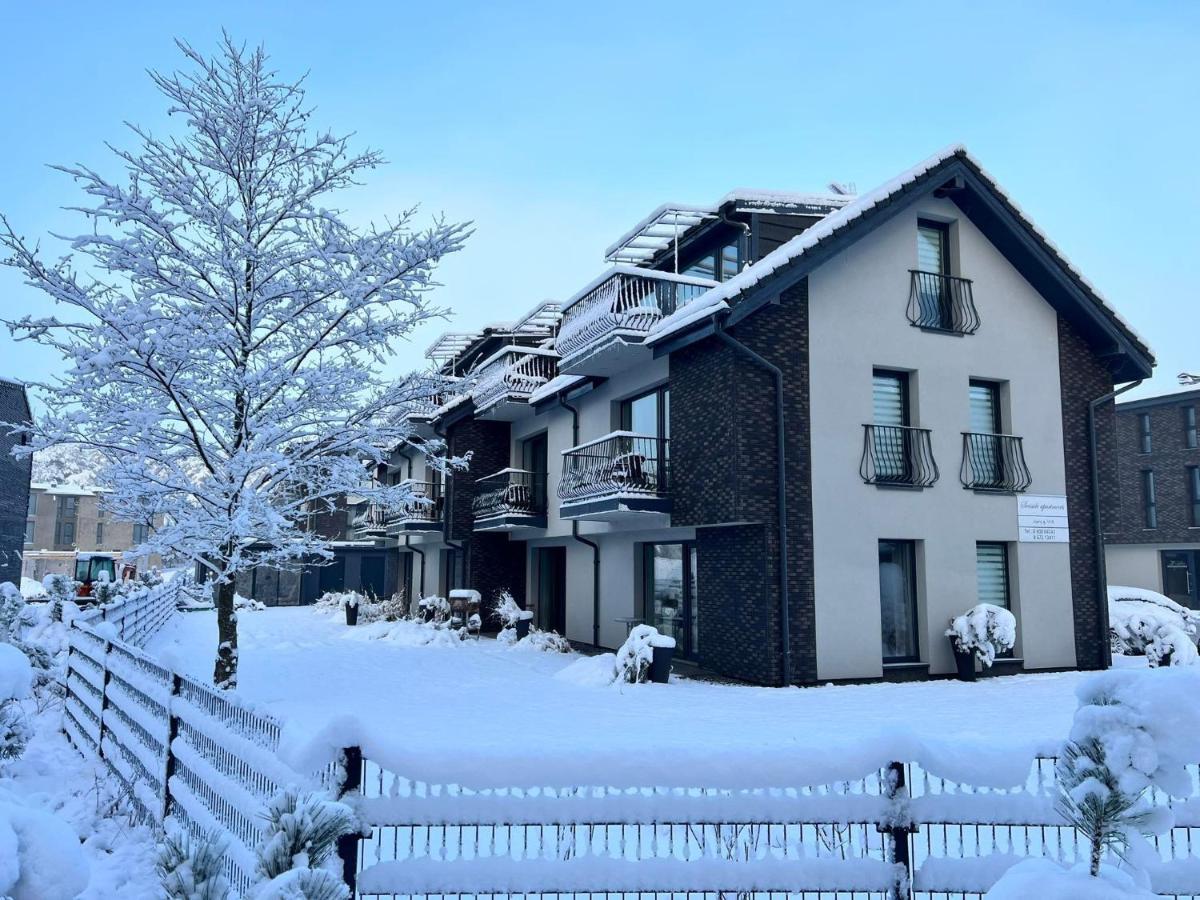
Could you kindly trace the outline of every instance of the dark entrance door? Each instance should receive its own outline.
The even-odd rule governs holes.
[[[360,578],[361,592],[379,599],[385,598],[386,586],[386,572],[385,557],[379,555],[361,556],[360,567]]]
[[[1161,551],[1163,593],[1173,600],[1192,609],[1200,609],[1200,580],[1197,576],[1200,568],[1200,552],[1186,550],[1182,551]]]
[[[538,606],[543,626],[565,636],[566,626],[566,547],[550,547],[548,548],[535,548],[535,566],[537,574]]]
[[[338,557],[327,564],[323,565],[319,568],[319,591],[321,595],[332,592],[340,592],[344,590],[345,578],[345,557]]]
[[[410,604],[414,597],[419,596],[419,589],[413,584],[414,570],[414,554],[410,552],[401,554],[401,571],[397,590],[401,592]]]

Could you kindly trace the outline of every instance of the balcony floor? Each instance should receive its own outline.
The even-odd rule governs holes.
[[[564,374],[610,377],[651,359],[653,351],[642,345],[644,334],[640,332],[625,332],[617,331],[597,340],[559,363],[559,373]]]
[[[511,531],[519,529],[544,529],[548,526],[546,514],[532,515],[525,513],[502,513],[473,521],[473,531],[480,532]]]
[[[559,513],[560,517],[567,520],[625,522],[635,519],[643,521],[656,518],[669,519],[671,508],[671,501],[669,497],[659,497],[640,494],[612,494],[597,497],[565,502],[560,505]]]

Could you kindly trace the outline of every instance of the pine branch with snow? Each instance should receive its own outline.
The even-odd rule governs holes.
[[[269,802],[266,815],[268,824],[264,838],[258,849],[257,871],[264,884],[255,895],[260,900],[298,896],[339,900],[347,895],[347,888],[334,876],[332,881],[324,869],[335,857],[337,839],[356,828],[354,812],[347,805],[310,793],[302,793],[290,787]],[[286,892],[301,884],[308,884],[313,893],[305,892],[298,894]],[[328,893],[332,884],[341,890],[337,893]]]
[[[71,253],[51,260],[0,216],[0,242],[8,264],[59,304],[62,314],[7,322],[14,335],[56,349],[68,364],[65,376],[41,386],[48,412],[27,429],[26,453],[66,445],[100,456],[108,506],[121,520],[152,526],[150,538],[136,552],[178,555],[197,564],[217,585],[218,647],[213,680],[221,687],[237,686],[237,634],[233,585],[237,574],[260,565],[288,568],[331,555],[326,540],[306,526],[314,513],[329,510],[348,492],[390,509],[412,500],[409,486],[370,483],[365,469],[412,439],[402,412],[427,398],[430,386],[419,376],[392,385],[379,378],[379,367],[416,325],[444,313],[430,299],[437,264],[462,247],[469,228],[437,219],[421,229],[412,208],[381,224],[354,228],[336,208],[337,196],[385,161],[377,151],[354,152],[349,139],[315,127],[301,82],[284,81],[270,68],[263,49],[248,50],[227,37],[212,58],[180,42],[189,71],[150,74],[180,128],[168,137],[131,125],[135,149],[112,148],[124,172],[112,179],[82,165],[56,167],[77,182],[85,194],[86,231],[67,238]]]
[[[231,894],[230,886],[222,871],[222,859],[229,842],[229,837],[216,829],[196,838],[181,830],[170,830],[159,845],[156,867],[166,900],[226,900]]]

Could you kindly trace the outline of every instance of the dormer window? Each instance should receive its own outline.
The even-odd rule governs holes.
[[[735,240],[726,245],[706,254],[694,262],[680,273],[684,275],[718,281],[727,281],[740,271],[739,243]]]
[[[924,219],[917,219],[917,268],[911,270],[910,298],[907,313],[910,323],[925,330],[960,335],[973,334],[979,327],[979,318],[973,302],[971,281],[951,275],[950,248],[950,224]]]

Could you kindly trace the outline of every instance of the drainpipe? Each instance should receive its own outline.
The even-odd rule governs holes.
[[[418,584],[418,592],[422,597],[424,594],[425,558],[425,552],[418,547],[410,544],[411,536],[407,534],[405,536],[405,548],[417,554],[420,559],[421,572]],[[411,597],[410,599],[410,607],[411,605]]]
[[[783,373],[779,368],[737,340],[725,331],[723,324],[714,317],[715,335],[735,351],[771,373],[774,380],[776,429],[778,537],[779,549],[780,618],[783,648],[783,682],[785,686],[792,684],[792,673],[788,571],[788,534],[787,521],[785,415]]]
[[[443,523],[442,527],[443,543],[448,547],[458,551],[461,555],[464,579],[466,576],[466,561],[465,542],[455,543],[449,536],[452,519],[453,501],[456,493],[450,482],[451,473],[447,470],[443,473],[445,496],[445,501],[443,511]],[[444,428],[435,423],[433,427],[434,431],[446,444],[447,452],[449,451],[449,440]]]
[[[738,241],[742,248],[739,270],[739,273],[749,263],[750,255],[749,239],[751,235],[751,228],[749,224],[728,218],[728,213],[721,213],[719,220],[730,226],[739,228],[743,231],[742,239]],[[723,271],[721,276],[725,277]]]
[[[1095,425],[1095,416],[1097,408],[1122,394],[1139,386],[1144,379],[1139,379],[1090,401],[1088,405],[1087,422],[1089,463],[1092,499],[1092,511],[1095,528],[1094,536],[1095,570],[1097,582],[1100,640],[1102,668],[1109,669],[1112,663],[1109,635],[1110,626],[1107,593],[1107,577],[1105,555],[1105,545],[1101,520],[1101,511],[1098,452]]]
[[[572,538],[592,549],[593,561],[593,646],[599,647],[600,619],[600,549],[597,543],[580,535],[578,520],[572,520]],[[560,393],[556,398],[559,406],[569,411],[572,416],[572,446],[578,445],[579,439],[579,416],[577,408],[567,403]]]

